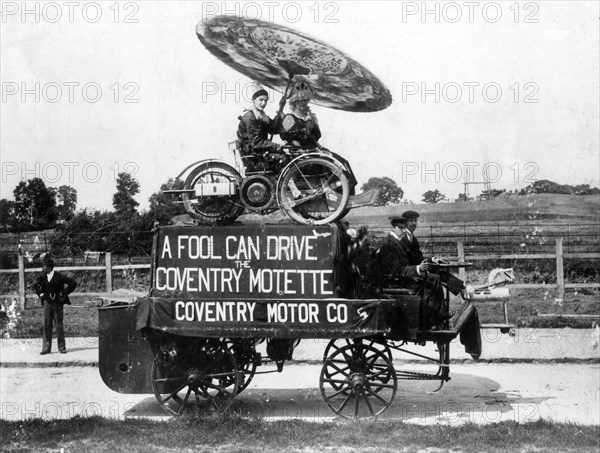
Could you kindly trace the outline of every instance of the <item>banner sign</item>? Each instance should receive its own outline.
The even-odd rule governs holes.
[[[325,300],[295,299],[202,300],[196,299],[151,297],[139,299],[136,306],[137,312],[136,329],[140,330],[147,327],[181,335],[214,337],[329,338],[378,334],[389,332],[390,326],[394,320],[392,314],[396,312],[395,301],[332,299]]]
[[[269,297],[286,298],[335,298],[335,266],[339,243],[338,229],[335,225],[315,226],[291,225],[245,225],[224,227],[164,227],[159,230],[154,256],[153,295],[181,296],[197,299]],[[239,316],[250,316],[251,308],[245,305],[227,305],[214,308],[215,312],[235,312]]]

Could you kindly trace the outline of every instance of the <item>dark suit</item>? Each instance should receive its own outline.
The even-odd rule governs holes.
[[[418,242],[414,236],[411,242],[405,233],[400,235],[392,231],[385,239],[380,249],[382,269],[385,276],[384,281],[388,284],[397,284],[408,289],[414,294],[422,296],[421,323],[421,329],[428,329],[438,325],[441,321],[447,317],[447,310],[444,303],[444,295],[439,275],[432,273],[419,274],[417,269],[423,258]]]
[[[415,264],[411,263],[411,256],[406,246],[407,242],[405,235],[400,236],[390,233],[384,240],[380,248],[382,269],[386,277],[383,281],[388,281],[396,279],[418,279],[419,275],[417,271],[417,267],[420,261]]]
[[[48,352],[51,350],[53,324],[56,323],[58,348],[60,352],[66,350],[63,319],[63,308],[64,304],[70,304],[68,295],[73,292],[77,285],[76,281],[58,272],[54,271],[53,277],[49,282],[45,273],[40,274],[33,285],[33,289],[40,298],[44,307],[44,331],[42,352]]]
[[[420,249],[420,246],[416,237],[413,234],[410,240],[406,232],[402,237],[400,241],[406,252],[408,259],[409,265],[418,266],[424,259],[423,255]]]

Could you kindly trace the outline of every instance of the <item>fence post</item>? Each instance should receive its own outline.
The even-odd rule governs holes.
[[[24,257],[20,252],[18,255],[18,264],[19,286],[19,299],[20,303],[21,311],[25,310],[26,297],[25,296],[25,282],[24,261]]]
[[[556,271],[557,281],[558,297],[560,300],[564,300],[565,290],[564,272],[563,261],[563,238],[556,238]]]
[[[112,292],[112,257],[111,252],[106,252],[105,255],[106,277],[106,291],[108,292]]]
[[[457,244],[457,249],[458,261],[460,262],[464,262],[465,260],[464,248],[464,244],[462,241],[458,241]],[[466,271],[464,267],[460,267],[462,268],[459,268],[459,278],[464,282],[466,282]]]

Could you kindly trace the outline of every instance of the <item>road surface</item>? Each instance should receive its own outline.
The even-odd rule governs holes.
[[[590,425],[600,425],[599,406],[600,364],[497,364],[465,364],[451,365],[451,380],[437,393],[432,392],[437,386],[436,382],[420,381],[401,381],[394,402],[381,418],[420,424],[458,424],[468,422],[484,424],[508,420],[527,422],[541,418]],[[116,393],[107,388],[95,367],[65,367],[61,368],[0,368],[0,419],[21,420],[33,417],[47,419],[97,415],[113,418],[134,417],[165,418],[153,395],[125,395]],[[300,418],[310,421],[330,420],[333,414],[322,400],[318,386],[320,366],[316,364],[292,364],[285,367],[282,373],[257,375],[248,388],[234,400],[231,409],[246,415],[278,419],[283,417]]]

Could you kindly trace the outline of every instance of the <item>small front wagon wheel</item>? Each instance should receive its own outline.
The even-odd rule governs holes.
[[[165,360],[165,356],[160,350],[154,361],[151,377],[155,397],[165,412],[171,415],[184,416],[197,416],[205,409],[223,411],[227,409],[238,392],[239,374],[237,364],[233,355],[224,343],[219,341],[211,341],[204,344],[191,361],[189,356],[183,355],[180,359],[170,360]]]
[[[397,380],[393,365],[385,352],[373,346],[358,342],[333,350],[323,365],[320,378],[320,390],[325,403],[337,414],[345,418],[363,418],[376,417],[385,411],[391,404],[397,390]]]

